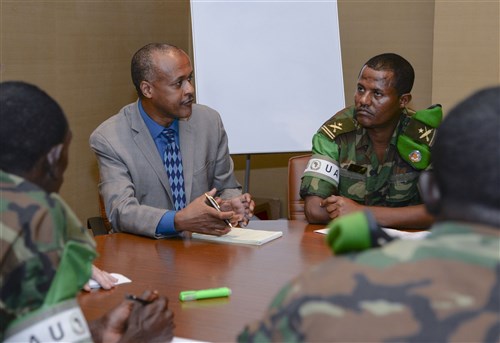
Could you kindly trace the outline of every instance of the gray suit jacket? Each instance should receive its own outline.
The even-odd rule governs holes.
[[[118,113],[101,124],[90,136],[90,145],[98,159],[100,174],[99,190],[103,198],[107,215],[114,230],[155,237],[156,226],[166,211],[174,208],[172,196],[166,171],[153,139],[139,112],[138,103],[136,102],[123,107]],[[215,187],[219,191],[222,198],[230,198],[241,194],[241,187],[233,174],[233,163],[229,153],[227,137],[219,114],[209,107],[194,104],[190,119],[179,121],[179,135],[184,174],[186,197],[188,203],[197,197]]]

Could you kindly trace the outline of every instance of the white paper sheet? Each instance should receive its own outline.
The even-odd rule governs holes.
[[[115,273],[111,273],[109,274],[119,280],[114,284],[117,285],[125,283],[129,283],[132,282],[130,279],[121,274]],[[91,289],[96,289],[101,287],[95,280],[91,279],[89,281],[89,285]]]
[[[430,231],[420,231],[414,232],[404,231],[388,228],[382,228],[387,234],[391,236],[396,238],[407,239],[411,239],[416,240],[425,238],[429,233],[430,235]],[[329,228],[325,228],[323,229],[319,229],[314,231],[314,232],[327,235]]]

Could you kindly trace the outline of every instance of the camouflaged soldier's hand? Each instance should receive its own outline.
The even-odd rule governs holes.
[[[322,207],[328,212],[330,219],[334,219],[341,216],[349,214],[354,212],[363,210],[364,206],[361,205],[354,201],[350,199],[345,197],[332,195],[321,202],[320,205]]]
[[[127,328],[119,342],[168,342],[172,340],[174,336],[174,315],[172,311],[168,309],[168,298],[159,296],[157,292],[146,291],[140,298],[150,302],[146,304],[139,302],[134,302],[132,308],[130,315],[127,322]]]
[[[93,341],[96,343],[103,342],[115,343],[119,341],[126,329],[127,323],[127,319],[129,318],[133,304],[129,301],[124,301],[118,306],[107,313],[102,317],[89,323],[89,327],[92,334]]]

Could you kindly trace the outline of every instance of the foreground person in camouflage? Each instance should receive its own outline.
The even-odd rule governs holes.
[[[399,55],[387,53],[373,57],[364,65],[360,72],[354,97],[354,105],[337,113],[324,124],[313,137],[312,157],[303,176],[300,193],[305,202],[305,216],[310,223],[326,223],[339,216],[368,207],[374,215],[377,222],[384,227],[401,228],[426,228],[432,223],[432,217],[426,212],[418,193],[417,184],[420,171],[427,168],[430,155],[428,151],[433,139],[435,128],[441,119],[441,108],[436,108],[438,115],[433,111],[423,112],[418,115],[406,108],[412,98],[410,93],[414,82],[414,71],[410,63]]]
[[[284,287],[276,297],[262,320],[247,327],[239,337],[239,342],[299,342],[496,342],[500,340],[500,195],[498,188],[500,182],[500,87],[480,91],[457,106],[444,120],[432,151],[434,171],[423,173],[420,182],[426,206],[437,219],[426,239],[394,241],[380,248],[344,257],[333,257],[324,263],[302,275]]]
[[[21,82],[0,82],[0,208],[1,245],[0,258],[0,340],[7,342],[29,342],[50,341],[79,342],[92,340],[99,342],[170,340],[173,336],[173,314],[168,309],[168,301],[154,292],[146,292],[141,296],[154,302],[146,306],[132,301],[125,301],[102,318],[93,322],[88,326],[75,298],[92,273],[92,262],[95,257],[95,243],[68,206],[58,195],[68,161],[68,151],[71,135],[65,115],[55,101],[37,87]]]

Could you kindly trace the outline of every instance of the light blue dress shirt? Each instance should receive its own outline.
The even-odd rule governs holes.
[[[163,160],[163,155],[166,148],[166,143],[160,133],[166,128],[158,124],[147,115],[143,108],[140,99],[138,105],[140,114],[146,125],[155,143],[161,159]],[[174,237],[179,235],[175,229],[174,218],[177,211],[173,210],[169,210],[163,215],[156,228],[156,235],[164,237]],[[177,119],[175,119],[169,128],[175,130],[175,140],[177,145],[179,146],[179,124]]]

